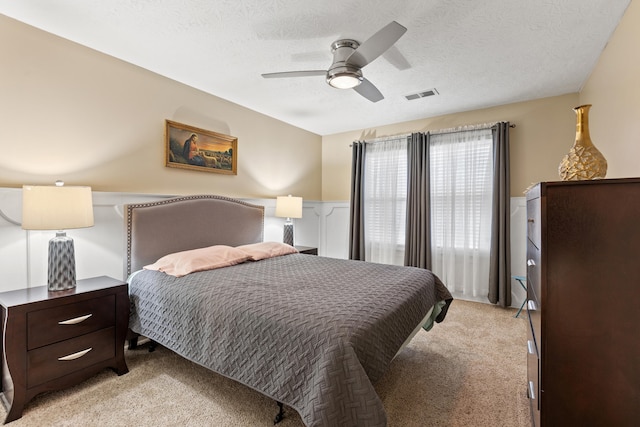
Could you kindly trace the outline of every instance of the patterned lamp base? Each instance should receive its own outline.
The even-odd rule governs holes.
[[[74,243],[72,238],[68,237],[65,232],[57,232],[55,237],[49,241],[48,262],[48,291],[58,291],[71,289],[76,287]]]
[[[294,244],[294,235],[293,224],[289,218],[285,223],[284,225],[283,236],[283,243],[293,246]]]

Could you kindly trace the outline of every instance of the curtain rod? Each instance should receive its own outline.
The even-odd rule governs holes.
[[[406,134],[401,134],[385,136],[376,138],[370,140],[366,140],[363,142],[368,143],[373,143],[380,142],[393,139],[399,139],[406,138],[412,135],[410,134],[412,133],[404,133]]]
[[[463,132],[476,130],[489,129],[495,126],[501,122],[496,122],[492,124],[480,125],[477,127],[473,127],[474,125],[471,125],[473,128],[467,129],[462,129],[454,128],[450,130],[446,129],[434,131],[430,131],[426,132],[432,135],[438,135],[458,133]],[[381,137],[362,141],[366,144],[375,143],[391,139],[397,139],[409,137],[413,133],[408,133],[404,134],[400,134]],[[509,127],[514,128],[517,126],[514,124],[510,124]],[[348,146],[352,148],[352,143]]]
[[[490,129],[494,128],[499,122],[495,122],[495,123],[475,125],[463,126],[459,128],[444,129],[428,132],[432,135],[436,135],[451,134],[465,132],[469,131]],[[517,126],[514,124],[510,124],[509,127],[514,128]]]

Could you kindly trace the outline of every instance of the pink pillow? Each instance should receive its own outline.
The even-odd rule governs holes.
[[[284,243],[276,242],[259,242],[261,243],[250,244],[236,247],[240,250],[249,255],[251,260],[255,261],[299,252],[295,247]]]
[[[164,256],[154,263],[143,267],[144,269],[161,271],[169,275],[180,277],[193,272],[215,269],[242,263],[250,259],[250,255],[236,248],[223,245],[216,245],[208,247],[197,249],[178,252]]]

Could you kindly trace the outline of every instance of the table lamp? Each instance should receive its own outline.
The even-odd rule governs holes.
[[[70,229],[90,227],[94,225],[92,198],[91,188],[80,186],[65,186],[61,181],[57,181],[55,186],[23,186],[22,228],[26,230],[56,230],[56,236],[49,241],[48,258],[48,291],[58,291],[75,288],[76,282],[75,255],[73,239],[65,234],[64,230]]]
[[[286,218],[283,234],[283,242],[292,246],[294,245],[294,232],[292,218],[302,218],[302,204],[303,200],[302,197],[293,197],[289,195],[287,196],[278,196],[276,200],[276,211],[275,213],[276,217],[282,217]]]

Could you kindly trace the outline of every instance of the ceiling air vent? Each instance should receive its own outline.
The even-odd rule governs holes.
[[[413,100],[426,97],[437,95],[439,94],[437,90],[435,88],[431,89],[416,93],[404,96],[408,100]]]

